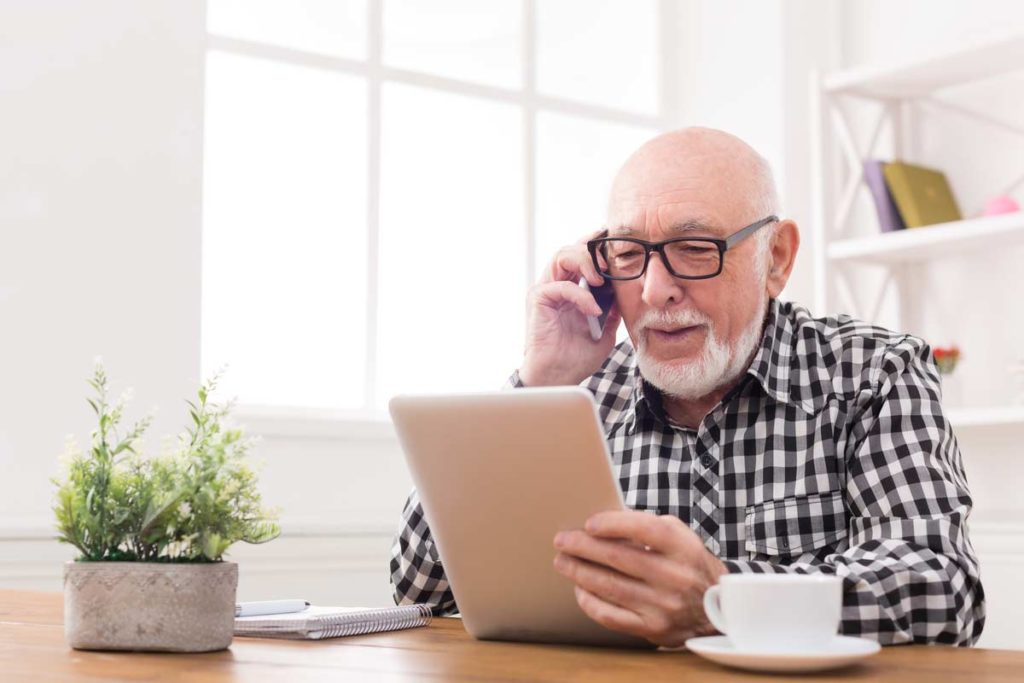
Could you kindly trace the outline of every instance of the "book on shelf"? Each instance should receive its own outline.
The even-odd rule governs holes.
[[[886,183],[906,227],[913,228],[961,220],[962,216],[945,175],[940,171],[899,161],[883,164],[882,170]]]
[[[430,624],[432,614],[429,605],[413,604],[392,607],[370,608],[352,608],[313,606],[299,612],[258,616],[235,617],[234,636],[297,639],[322,639],[399,630]]]
[[[864,175],[865,181],[874,201],[880,228],[882,232],[890,232],[905,229],[905,225],[886,182],[883,170],[885,162],[877,159],[864,160]]]

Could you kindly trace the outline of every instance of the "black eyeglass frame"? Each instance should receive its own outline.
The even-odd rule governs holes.
[[[678,237],[654,243],[630,237],[601,237],[587,241],[587,247],[595,267],[600,275],[606,279],[624,281],[639,279],[646,273],[652,251],[658,252],[667,271],[675,277],[690,280],[710,279],[719,275],[724,267],[725,252],[766,225],[780,220],[776,215],[770,215],[743,228],[724,238],[694,237]],[[716,246],[719,252],[718,269],[712,274],[693,276],[680,274],[674,271],[664,251],[666,245],[683,241],[690,242],[706,242]],[[640,246],[645,250],[643,267],[637,275],[628,277],[612,276],[603,272],[598,259],[598,250],[608,241],[628,241]]]

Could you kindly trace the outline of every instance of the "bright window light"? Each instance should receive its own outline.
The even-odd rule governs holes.
[[[538,28],[538,87],[543,94],[579,100],[598,105],[655,115],[658,110],[659,49],[657,0],[557,0],[537,2]]]
[[[522,1],[517,0],[388,0],[384,4],[384,27],[383,60],[389,66],[425,72],[447,77],[503,87],[519,87],[522,80],[521,38],[522,34]]]
[[[367,47],[367,0],[209,0],[207,4],[207,29],[212,34],[342,58],[365,59]]]
[[[380,297],[378,403],[382,408],[394,393],[499,388],[521,359],[525,249],[523,234],[521,115],[515,106],[389,83],[383,93],[383,135],[380,247]]]
[[[362,79],[326,71],[210,51],[207,61],[204,192],[202,362],[204,375],[227,363],[224,390],[247,403],[347,408],[363,407],[366,324],[367,239],[366,230],[366,92]]]
[[[313,409],[352,418],[384,413],[388,399],[397,394],[498,389],[522,360],[527,289],[558,248],[602,227],[610,181],[626,157],[678,113],[662,111],[662,71],[673,68],[659,42],[659,0],[209,0],[203,209],[202,368],[204,376],[225,365],[224,394],[269,410]]]

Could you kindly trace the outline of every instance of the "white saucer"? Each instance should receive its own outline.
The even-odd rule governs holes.
[[[686,648],[703,657],[721,664],[748,670],[779,672],[801,672],[818,671],[836,668],[847,665],[879,652],[881,648],[877,642],[860,638],[837,635],[835,639],[825,648],[808,652],[780,653],[772,652],[738,651],[732,644],[727,636],[713,636],[692,638],[686,641]]]

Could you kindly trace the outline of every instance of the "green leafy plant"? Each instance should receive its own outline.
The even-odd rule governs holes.
[[[199,386],[197,402],[187,401],[191,423],[174,450],[149,459],[140,452],[140,441],[152,418],[141,419],[122,435],[121,428],[127,395],[111,404],[108,398],[108,380],[102,364],[98,362],[89,383],[96,396],[87,400],[98,417],[98,425],[91,435],[91,448],[83,454],[71,440],[65,455],[63,476],[53,480],[57,488],[55,510],[60,541],[74,545],[81,553],[80,561],[217,562],[234,542],[263,543],[280,535],[276,511],[263,508],[256,477],[246,458],[253,440],[225,424],[231,405],[219,405],[209,400],[220,376],[215,376]]]

